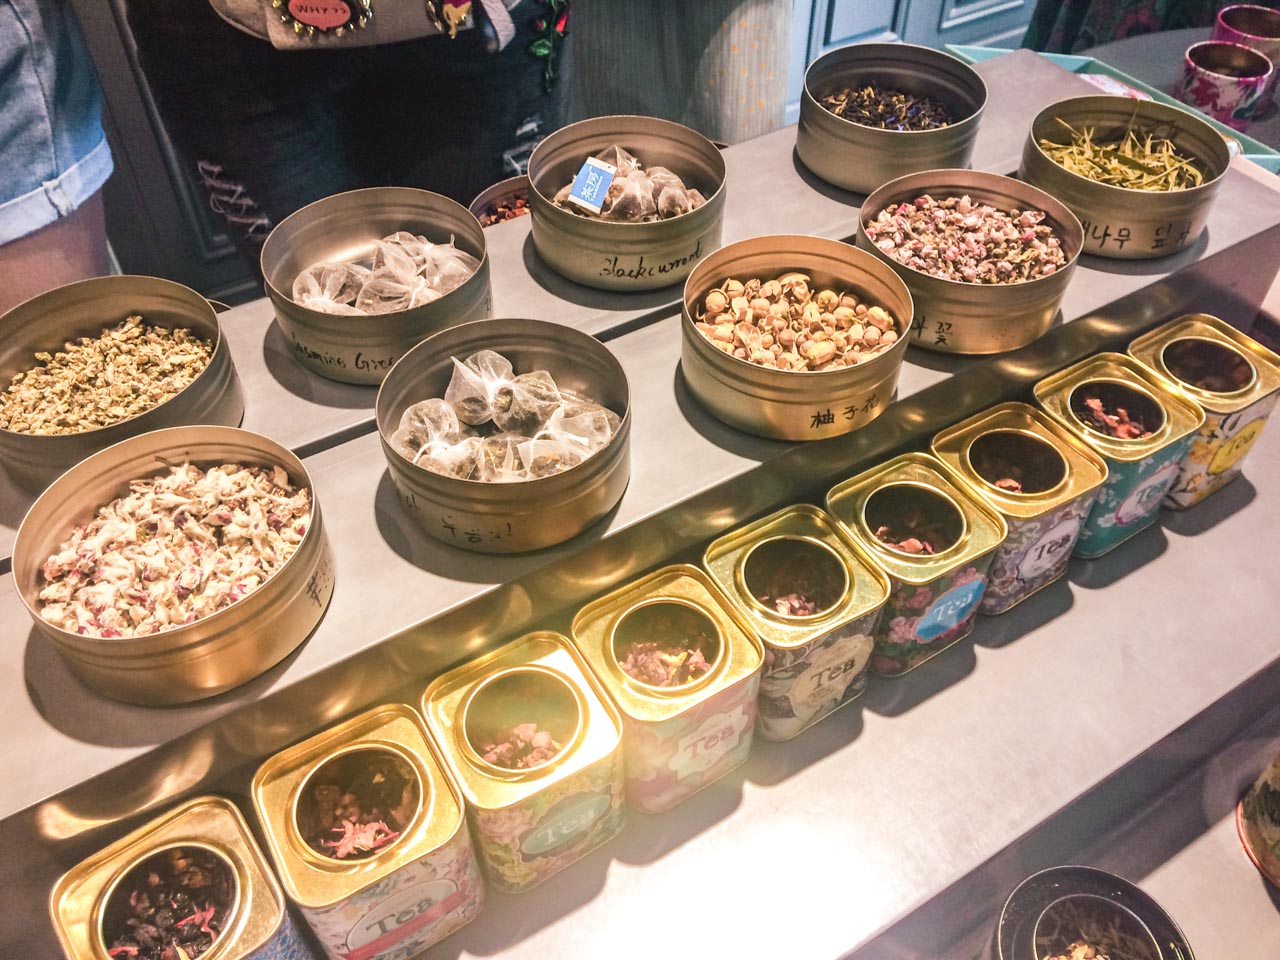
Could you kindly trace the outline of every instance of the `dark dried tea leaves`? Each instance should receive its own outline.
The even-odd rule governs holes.
[[[530,213],[530,208],[526,195],[518,194],[513,197],[494,203],[489,204],[479,218],[481,225],[487,227],[500,222],[511,220]]]
[[[719,641],[710,622],[703,614],[676,604],[663,604],[648,608],[643,635],[617,646],[619,667],[632,679],[655,687],[674,687],[692,683],[709,673],[719,647]]]
[[[515,770],[533,768],[551,760],[562,750],[563,745],[554,739],[551,733],[540,729],[536,723],[529,722],[514,726],[502,737],[484,747],[480,754],[485,761],[501,768]]]
[[[108,903],[103,920],[103,935],[108,955],[119,960],[194,960],[208,952],[222,933],[235,900],[234,875],[230,866],[211,851],[197,847],[174,847],[148,858],[127,874]]]
[[[1139,418],[1132,418],[1125,407],[1115,406],[1114,409],[1108,407],[1100,397],[1088,397],[1083,400],[1083,408],[1075,411],[1078,417],[1089,426],[1100,432],[1117,439],[1134,440],[1151,436],[1152,431],[1145,426]]]
[[[299,829],[307,843],[317,852],[337,860],[361,859],[374,855],[397,839],[412,819],[418,807],[418,780],[405,760],[388,753],[370,752],[368,756],[357,755],[361,762],[322,767],[307,788],[310,801],[305,818],[303,805],[299,805]]]
[[[905,553],[916,555],[933,555],[947,549],[952,542],[940,524],[927,518],[923,512],[918,510],[910,510],[892,524],[878,526],[874,531],[876,538],[886,545]]]
[[[931,130],[949,126],[957,120],[944,104],[935,99],[883,86],[873,81],[854,87],[846,87],[823,96],[819,101],[822,106],[835,115],[863,126],[903,132]]]
[[[810,554],[797,552],[792,555],[786,565],[778,564],[769,576],[766,588],[758,598],[765,606],[784,616],[798,617],[813,616],[828,610],[839,601],[844,585],[841,568],[827,557],[817,560]]]

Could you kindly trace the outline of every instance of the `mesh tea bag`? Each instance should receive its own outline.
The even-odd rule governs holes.
[[[647,189],[643,183],[634,178],[614,179],[607,192],[601,210],[601,218],[609,221],[626,222],[638,222],[656,216],[657,208],[654,202],[651,188]]]
[[[445,394],[445,401],[452,407],[461,422],[474,425],[480,425],[492,419],[494,396],[501,387],[508,386],[515,378],[512,366],[508,360],[492,350],[482,350],[471,356],[463,363],[452,357],[454,371]]]
[[[404,411],[397,430],[391,440],[393,446],[403,454],[416,462],[423,454],[424,448],[433,443],[455,444],[472,431],[460,423],[454,410],[444,399],[432,398],[412,405]]]
[[[615,167],[621,177],[631,171],[639,168],[640,164],[637,158],[626,150],[615,144],[602,150],[594,157]]]
[[[539,437],[564,442],[578,447],[590,454],[602,449],[616,432],[622,421],[617,415],[603,407],[577,400],[574,404],[563,407],[549,420]]]
[[[684,191],[686,187],[682,179],[668,168],[661,166],[655,166],[645,169],[653,188],[653,196],[656,203],[660,201],[661,195],[667,188],[672,187]]]
[[[668,219],[686,214],[693,209],[692,203],[686,191],[672,186],[665,188],[658,199],[657,208],[658,214],[661,219]]]
[[[404,231],[399,231],[386,237],[376,245],[373,265],[375,269],[385,265],[385,248],[395,248],[407,256],[419,270],[427,261],[434,245],[424,237]]]
[[[361,289],[354,306],[369,314],[378,315],[406,310],[438,299],[442,295],[430,287],[425,279],[418,274],[418,269],[413,259],[400,245],[376,240],[375,267],[371,276]]]
[[[526,439],[518,434],[502,433],[481,440],[478,457],[478,472],[475,478],[485,482],[514,482],[526,479],[525,471],[517,449]]]
[[[535,371],[517,376],[510,383],[500,386],[494,393],[492,405],[493,410],[492,419],[498,429],[522,434],[526,437],[533,436],[561,405],[562,397],[551,375],[546,371]]]
[[[587,456],[583,450],[561,440],[543,438],[524,441],[519,446],[519,455],[528,474],[528,479],[536,479],[561,473],[581,463]]]
[[[372,274],[368,268],[357,264],[339,263],[317,263],[303,270],[294,280],[292,291],[292,299],[301,306],[331,314],[359,315],[353,305],[362,287]]]
[[[448,244],[429,244],[420,267],[421,274],[430,288],[442,296],[455,290],[478,271],[480,262],[476,257],[457,248],[452,241]]]
[[[433,445],[418,461],[419,465],[437,474],[467,480],[479,479],[479,454],[482,441],[479,437],[468,437],[455,444]]]
[[[687,189],[687,195],[691,205],[691,209],[696,209],[707,203],[706,199],[701,192],[696,189]]]

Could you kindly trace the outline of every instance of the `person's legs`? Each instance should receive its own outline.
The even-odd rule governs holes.
[[[34,296],[70,282],[107,274],[109,269],[103,210],[102,195],[99,191],[66,216],[0,248],[0,314]]]

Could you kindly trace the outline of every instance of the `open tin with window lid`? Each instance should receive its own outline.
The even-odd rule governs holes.
[[[74,867],[55,884],[49,901],[53,926],[68,960],[165,960],[179,956],[209,960],[310,960],[313,954],[290,921],[282,891],[239,810],[226,798],[195,797],[124,837]]]
[[[663,813],[745,761],[752,742],[763,650],[758,639],[706,573],[691,565],[674,565],[657,570],[606,595],[583,608],[574,619],[573,640],[622,713],[627,797],[632,807],[646,813]]]
[[[398,960],[415,955],[474,919],[483,904],[483,889],[458,787],[446,771],[420,717],[409,706],[389,705],[370,710],[276,754],[259,768],[253,779],[253,803],[288,896],[300,909],[330,960]]]
[[[1003,907],[989,945],[989,960],[1073,960],[1084,957],[1108,957],[1112,960],[1194,960],[1194,954],[1180,928],[1155,900],[1131,882],[1099,869],[1082,866],[1057,866],[1037,872],[1018,885]]]
[[[486,876],[496,889],[512,893],[528,891],[616,835],[623,825],[622,720],[597,679],[568,639],[553,632],[534,632],[439,676],[424,692],[422,706],[430,730],[443,749],[444,760],[460,784]]]
[[[979,612],[1000,614],[1063,576],[1084,522],[1108,474],[1103,459],[1043,413],[1025,404],[1012,402],[986,410],[934,436],[931,452],[956,472],[1004,517],[1009,532],[993,561]]]
[[[1255,443],[1280,395],[1280,357],[1217,317],[1205,314],[1188,314],[1158,328],[1131,342],[1128,353],[1185,393],[1205,411],[1205,420],[1181,465],[1181,469],[1164,500],[1164,506],[1179,510],[1194,505],[1239,475],[1246,455]]]
[[[839,484],[827,493],[826,507],[871,557],[888,573],[892,589],[876,635],[871,670],[879,676],[897,676],[908,672],[969,635],[986,588],[989,568],[1008,531],[1004,519],[935,457],[924,453],[907,453]]]
[[[717,539],[705,550],[704,566],[749,622],[764,645],[764,659],[758,704],[758,729],[764,739],[788,740],[858,696],[866,687],[876,631],[891,587],[887,576],[840,528],[837,522],[816,506],[802,504],[785,508]]]
[[[1161,500],[1174,484],[1195,435],[1205,421],[1202,409],[1131,357],[1116,353],[1101,353],[1056,373],[1034,385],[1035,398],[1047,413],[1104,458],[1109,474],[1082,529],[1073,555],[1088,559],[1101,556],[1155,522]]]

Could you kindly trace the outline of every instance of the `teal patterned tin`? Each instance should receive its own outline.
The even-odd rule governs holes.
[[[1036,400],[1046,412],[1104,459],[1109,475],[1082,528],[1073,555],[1089,560],[1101,556],[1155,522],[1161,502],[1176,481],[1195,434],[1204,423],[1204,411],[1131,357],[1116,353],[1102,353],[1073,365],[1037,383],[1034,390]]]

